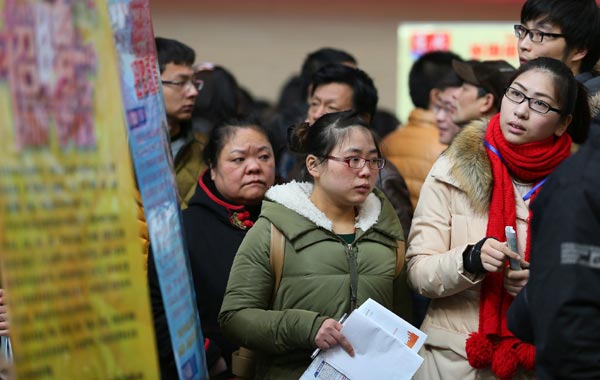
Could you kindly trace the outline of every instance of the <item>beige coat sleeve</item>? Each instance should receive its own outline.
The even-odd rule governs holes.
[[[469,244],[474,244],[485,236],[485,228],[487,221],[474,215],[464,192],[453,185],[451,181],[445,181],[442,176],[437,178],[430,173],[422,188],[418,204],[414,215],[408,242],[407,259],[408,282],[410,286],[420,294],[430,298],[437,298],[451,296],[474,286],[483,279],[483,275],[475,276],[464,271],[463,266],[462,254]],[[436,170],[435,165],[432,174]]]

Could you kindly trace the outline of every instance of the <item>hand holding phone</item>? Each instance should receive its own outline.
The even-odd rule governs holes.
[[[505,232],[507,240],[508,246],[512,251],[518,254],[518,250],[516,236],[516,232],[512,226],[505,226]],[[510,258],[510,268],[513,270],[522,270],[519,260]]]

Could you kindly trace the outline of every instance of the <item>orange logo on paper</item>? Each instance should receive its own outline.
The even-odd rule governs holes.
[[[410,348],[411,348],[415,345],[418,340],[419,336],[409,331],[408,334],[408,341],[407,339],[406,345]]]

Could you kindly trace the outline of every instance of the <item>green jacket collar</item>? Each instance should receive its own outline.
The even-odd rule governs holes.
[[[332,230],[332,222],[310,201],[309,196],[312,191],[312,184],[293,181],[287,184],[274,186],[267,193],[262,209],[261,216],[267,219],[281,230],[284,235],[298,248],[313,244],[319,241],[331,239],[336,237]],[[379,240],[386,245],[395,246],[397,240],[403,240],[400,224],[394,212],[393,208],[378,189],[374,189],[360,209],[356,221],[356,240],[360,239],[366,232],[379,232],[369,234],[370,239]]]

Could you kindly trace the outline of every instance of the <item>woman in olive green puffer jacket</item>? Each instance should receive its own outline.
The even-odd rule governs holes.
[[[364,121],[350,111],[324,115],[311,127],[299,126],[296,132],[305,133],[300,143],[296,142],[296,151],[308,153],[306,163],[314,184],[294,182],[273,187],[267,192],[260,218],[247,234],[237,253],[230,276],[219,320],[225,334],[242,345],[258,352],[257,379],[298,379],[310,362],[310,353],[317,347],[324,349],[340,344],[352,355],[352,348],[339,331],[342,327],[336,320],[344,313],[349,313],[369,297],[408,319],[408,294],[404,278],[395,275],[404,262],[402,229],[392,206],[382,193],[373,188],[379,169],[383,164],[373,138]],[[271,223],[285,235],[285,252],[282,276],[277,293],[273,298],[275,282],[273,269],[269,261]],[[397,247],[403,253],[397,257]]]

